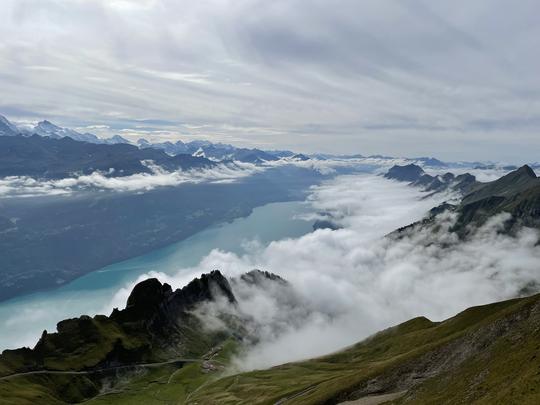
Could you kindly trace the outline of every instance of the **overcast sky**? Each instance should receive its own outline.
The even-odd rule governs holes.
[[[432,155],[443,159],[496,160],[519,162],[540,160],[540,3],[536,0],[505,1],[501,0],[449,1],[325,0],[240,0],[228,1],[206,0],[2,0],[0,15],[0,113],[15,121],[34,121],[46,118],[60,125],[107,136],[117,133],[134,140],[142,136],[152,140],[204,138],[247,146],[341,153],[384,154],[404,156]]]

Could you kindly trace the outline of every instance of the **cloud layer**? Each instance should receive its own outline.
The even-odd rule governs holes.
[[[116,0],[4,0],[1,8],[0,84],[3,90],[0,112],[16,120],[52,119],[60,124],[108,136],[117,133],[133,139],[144,136],[157,140],[202,137],[249,146],[277,146],[303,151],[382,153],[408,156],[434,154],[444,159],[494,159],[520,162],[537,160],[540,94],[538,43],[540,28],[536,20],[540,7],[537,1],[525,0],[511,6],[502,0],[446,1],[441,2],[376,0],[363,1],[341,0],[334,4],[321,0],[236,1]]]
[[[255,164],[238,161],[220,163],[211,168],[197,168],[190,170],[167,171],[150,161],[141,162],[150,169],[152,173],[139,173],[128,176],[116,176],[112,169],[107,173],[97,171],[87,175],[76,175],[62,179],[46,180],[23,176],[9,176],[0,178],[0,198],[7,197],[31,197],[43,195],[64,195],[79,191],[86,191],[144,192],[160,187],[169,187],[176,186],[186,183],[201,183],[205,182],[220,183],[232,182],[276,167],[293,166],[315,171],[323,175],[332,175],[341,169],[384,172],[394,164],[404,164],[412,162],[405,159],[390,159],[368,158],[342,159],[337,158],[321,160],[317,159],[302,160],[291,158],[283,158],[275,161],[268,161]]]
[[[514,297],[537,289],[540,278],[537,267],[540,257],[537,231],[525,228],[515,239],[496,233],[507,218],[504,214],[494,218],[474,234],[470,241],[463,243],[448,230],[455,220],[452,214],[443,214],[438,219],[438,228],[419,231],[398,240],[382,236],[421,217],[430,208],[440,202],[443,196],[426,198],[419,190],[372,175],[350,175],[340,177],[314,189],[310,199],[316,212],[331,213],[344,228],[337,230],[319,230],[300,238],[277,241],[265,247],[254,244],[250,252],[241,256],[228,252],[214,250],[195,268],[181,269],[176,277],[151,273],[174,286],[184,285],[195,275],[217,268],[233,277],[257,267],[275,273],[290,281],[291,287],[284,296],[267,287],[250,291],[242,287],[235,287],[240,299],[239,314],[258,320],[257,335],[259,341],[252,349],[237,359],[236,366],[242,370],[265,367],[328,353],[353,343],[377,331],[416,316],[426,316],[433,320],[442,320],[468,307]],[[129,288],[118,293],[115,301],[117,305],[124,301]]]
[[[148,164],[153,173],[139,173],[128,176],[118,177],[111,176],[97,171],[90,174],[56,180],[40,180],[23,176],[19,177],[15,176],[0,178],[0,197],[30,197],[42,195],[62,195],[84,190],[103,190],[121,192],[144,192],[160,187],[167,187],[176,186],[186,183],[198,183],[209,182],[216,183],[233,182],[241,178],[266,170],[253,164],[238,162],[233,163],[221,164],[211,168],[199,168],[185,171],[181,170],[169,172],[156,165]]]

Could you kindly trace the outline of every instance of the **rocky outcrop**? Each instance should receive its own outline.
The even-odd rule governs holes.
[[[420,166],[413,164],[403,166],[395,165],[385,174],[385,178],[408,182],[416,182],[425,174],[423,169]]]
[[[99,368],[113,364],[134,364],[140,362],[155,361],[188,355],[192,356],[204,353],[218,340],[224,338],[223,332],[212,333],[205,331],[203,322],[192,313],[198,305],[223,298],[231,305],[235,305],[236,301],[228,280],[217,270],[195,279],[183,288],[173,291],[170,285],[164,284],[153,278],[142,281],[134,287],[123,310],[114,309],[110,316],[98,315],[94,317],[83,316],[58,322],[56,333],[44,332],[33,350],[28,349],[6,350],[0,357],[0,365],[13,372],[21,372],[43,368],[57,370],[78,370]]]
[[[383,176],[386,178],[410,183],[411,185],[420,187],[426,191],[433,192],[439,192],[447,190],[459,191],[462,194],[470,193],[479,184],[474,176],[468,173],[456,176],[452,173],[448,172],[442,175],[434,176],[427,174],[420,166],[413,164],[403,166],[395,165]]]

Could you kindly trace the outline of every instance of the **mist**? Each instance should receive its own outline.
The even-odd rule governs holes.
[[[290,285],[277,295],[275,288],[259,288],[233,283],[233,290],[239,301],[234,314],[255,321],[256,343],[234,360],[235,371],[258,369],[329,353],[354,343],[378,331],[417,316],[425,316],[435,321],[445,319],[471,306],[512,298],[535,290],[540,280],[537,265],[540,259],[537,231],[525,228],[514,238],[497,233],[508,218],[505,214],[497,216],[476,231],[465,244],[449,231],[456,218],[455,214],[445,213],[439,215],[433,227],[421,229],[398,238],[384,236],[398,228],[419,219],[431,208],[453,195],[429,196],[417,189],[373,175],[348,175],[338,177],[312,189],[309,199],[315,214],[328,214],[343,228],[336,230],[318,230],[299,238],[276,241],[264,247],[252,242],[249,254],[241,255],[215,249],[194,268],[182,269],[173,277],[158,273],[149,274],[180,288],[194,277],[214,269],[219,269],[228,276],[234,277],[256,268],[275,273],[288,281]],[[130,286],[116,294],[115,305],[125,302]],[[213,311],[232,311],[229,307],[220,307]],[[210,325],[215,325],[214,319],[202,317]]]

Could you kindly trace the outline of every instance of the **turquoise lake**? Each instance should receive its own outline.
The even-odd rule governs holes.
[[[214,249],[219,249],[239,254],[245,253],[245,242],[255,240],[264,245],[276,240],[299,237],[312,231],[313,222],[301,219],[301,215],[310,212],[310,206],[304,202],[285,202],[270,204],[254,209],[250,216],[208,228],[184,240],[141,256],[107,266],[86,275],[56,289],[15,298],[0,304],[0,350],[34,345],[44,329],[53,332],[57,322],[63,319],[87,314],[92,315],[105,312],[117,291],[136,280],[140,275],[153,271],[172,274],[182,269],[197,265],[204,257]]]

